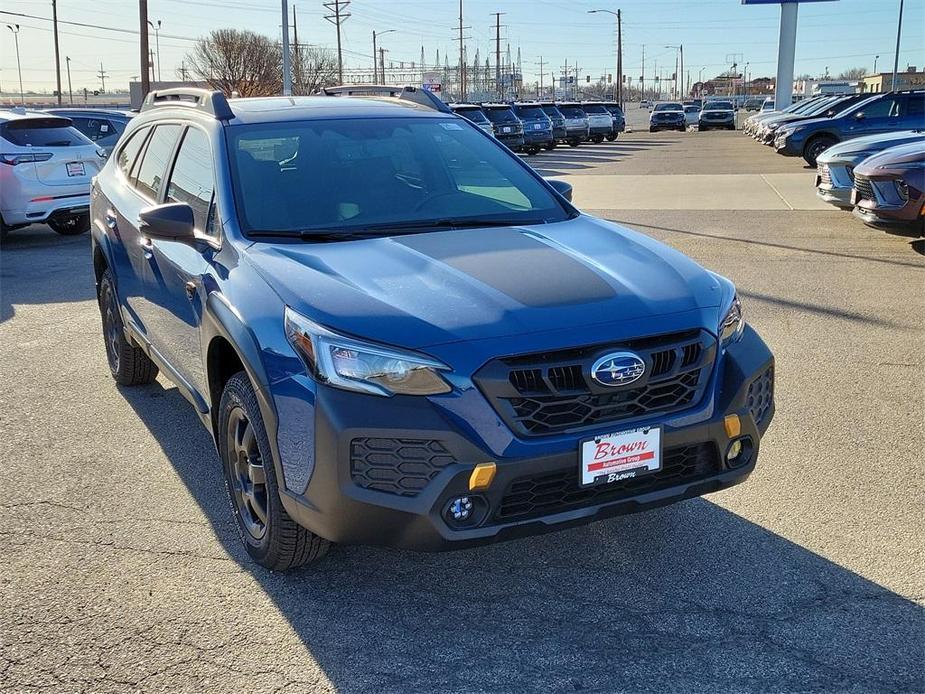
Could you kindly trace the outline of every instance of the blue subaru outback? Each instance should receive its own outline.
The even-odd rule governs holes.
[[[185,395],[216,442],[230,504],[241,539],[256,563],[281,570],[319,559],[332,543],[367,543],[433,550],[464,547],[554,530],[714,492],[744,480],[756,465],[760,442],[774,414],[774,357],[747,323],[732,283],[646,236],[581,213],[571,203],[569,185],[544,179],[501,144],[421,89],[341,87],[316,97],[227,100],[217,91],[171,90],[150,93],[91,189],[92,250],[107,359],[113,376],[122,385],[150,384],[160,372]]]

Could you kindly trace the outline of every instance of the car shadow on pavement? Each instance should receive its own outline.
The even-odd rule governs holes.
[[[84,301],[95,298],[95,290],[92,273],[85,272],[89,259],[89,234],[72,237],[63,237],[44,226],[34,226],[10,232],[0,247],[0,323],[9,320],[15,314],[14,305],[27,304],[49,304]]]
[[[431,554],[365,547],[336,547],[319,564],[284,574],[271,573],[250,562],[235,534],[211,440],[177,390],[155,385],[121,391],[151,432],[229,556],[253,575],[338,691],[834,691],[921,691],[925,613],[914,603],[703,498],[548,535],[459,552]]]

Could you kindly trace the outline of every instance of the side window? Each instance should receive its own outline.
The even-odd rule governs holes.
[[[895,114],[895,100],[890,98],[882,98],[875,102],[867,105],[858,111],[864,114],[865,118],[881,118],[888,117]]]
[[[181,129],[181,125],[173,124],[157,126],[149,140],[140,165],[137,169],[136,182],[136,187],[140,192],[153,200],[157,200],[162,185],[168,162]]]
[[[136,159],[149,131],[149,127],[144,127],[134,132],[127,141],[120,149],[116,158],[117,164],[122,173],[127,179],[130,178],[130,173],[132,166]]]
[[[211,151],[207,135],[197,128],[190,127],[187,130],[180,147],[167,188],[167,202],[185,202],[193,208],[196,228],[214,236],[216,232],[211,226],[210,213],[214,190],[214,181]]]
[[[925,94],[919,93],[908,96],[905,101],[903,111],[904,116],[912,118],[917,117],[921,121],[925,121]],[[925,122],[923,122],[923,127],[925,127]]]

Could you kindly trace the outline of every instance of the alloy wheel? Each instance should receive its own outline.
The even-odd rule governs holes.
[[[121,347],[120,341],[121,335],[121,327],[118,316],[118,310],[114,293],[108,285],[105,290],[104,315],[104,332],[107,360],[111,370],[114,374],[119,372]]]
[[[228,458],[227,463],[232,493],[242,524],[252,538],[260,541],[266,533],[268,521],[268,499],[266,483],[266,472],[259,450],[254,428],[244,409],[236,405],[229,414],[226,444]]]

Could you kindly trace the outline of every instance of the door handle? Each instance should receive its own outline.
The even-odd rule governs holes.
[[[115,230],[117,226],[117,218],[115,214],[111,209],[107,209],[104,216],[106,226],[111,230]]]
[[[189,300],[192,301],[196,294],[197,285],[192,281],[187,281],[185,284],[185,292]]]

